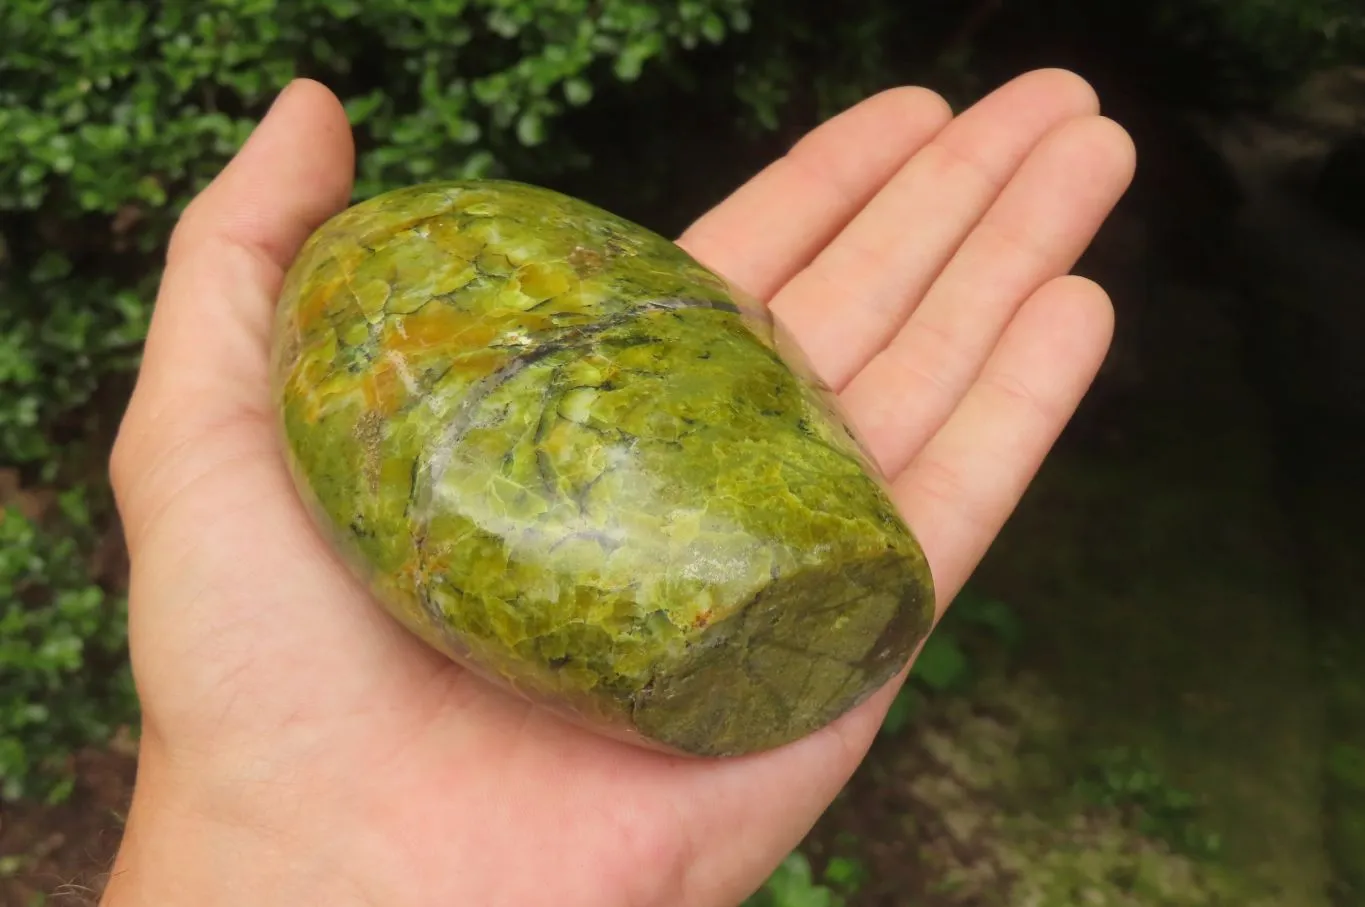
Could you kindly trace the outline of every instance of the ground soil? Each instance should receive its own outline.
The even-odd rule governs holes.
[[[114,857],[132,789],[135,761],[127,749],[85,752],[76,761],[78,783],[68,802],[50,807],[34,804],[0,807],[0,883],[0,904],[4,907],[37,907],[41,905],[93,905]]]

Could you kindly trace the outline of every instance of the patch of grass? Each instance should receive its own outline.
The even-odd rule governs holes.
[[[1269,463],[1257,417],[1216,346],[1210,342],[1202,361],[1181,351],[1179,361],[1196,362],[1179,375],[1183,397],[1164,407],[1151,406],[1126,447],[1103,452],[1059,446],[979,570],[977,581],[989,590],[1006,590],[1025,619],[1030,638],[1016,661],[1045,679],[1073,720],[1074,745],[1058,766],[1070,779],[1085,775],[1087,755],[1116,745],[1151,754],[1171,783],[1198,796],[1202,825],[1221,834],[1218,861],[1281,891],[1281,903],[1319,907],[1328,872],[1322,840],[1321,752],[1324,741],[1322,689],[1292,553],[1284,544],[1283,517],[1270,493]]]

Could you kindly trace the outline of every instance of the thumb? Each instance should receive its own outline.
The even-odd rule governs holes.
[[[243,147],[217,178],[189,205],[174,230],[135,389],[115,443],[110,465],[111,478],[131,540],[145,511],[154,506],[143,491],[154,488],[157,498],[193,479],[192,449],[220,429],[250,426],[269,431],[269,341],[274,305],[287,267],[305,239],[321,222],[344,206],[351,192],[354,150],[345,111],[334,95],[319,83],[299,79],[284,90]]]

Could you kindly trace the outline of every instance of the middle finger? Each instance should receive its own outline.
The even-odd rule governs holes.
[[[892,339],[950,257],[1031,150],[1056,124],[1098,111],[1096,94],[1082,78],[1062,70],[1040,70],[1021,76],[992,93],[952,122],[926,147],[915,155],[812,263],[778,292],[771,303],[774,313],[797,338],[822,379],[837,392],[878,351]]]

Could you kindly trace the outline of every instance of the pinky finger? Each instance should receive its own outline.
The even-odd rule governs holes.
[[[893,491],[903,515],[916,532],[934,572],[941,613],[972,572],[1012,512],[1092,382],[1106,354],[1113,330],[1113,311],[1108,296],[1095,282],[1069,275],[1052,281],[1037,290],[1016,314],[981,373],[950,418],[894,482]]]

